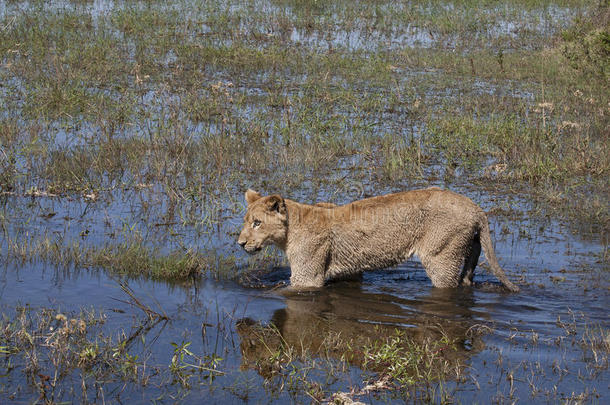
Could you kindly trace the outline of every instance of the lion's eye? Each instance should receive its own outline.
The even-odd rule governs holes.
[[[256,228],[260,226],[261,225],[261,221],[257,220],[254,220],[252,226],[254,228]]]

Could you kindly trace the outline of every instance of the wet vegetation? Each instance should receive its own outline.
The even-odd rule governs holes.
[[[603,303],[608,301],[608,249],[610,169],[609,114],[610,9],[606,1],[546,0],[491,2],[248,0],[218,1],[33,1],[0,3],[0,258],[4,267],[0,329],[0,399],[49,402],[134,399],[168,401],[196,399],[203,391],[214,400],[325,402],[375,401],[478,402],[496,401],[603,402],[608,398],[608,322]],[[243,213],[243,191],[249,187],[307,202],[328,201],[343,203],[366,196],[432,185],[447,187],[469,195],[489,212],[501,262],[524,288],[523,295],[554,302],[545,321],[522,319],[523,304],[483,287],[465,295],[437,296],[444,313],[420,295],[431,288],[417,277],[422,268],[408,264],[413,275],[395,282],[393,269],[365,281],[363,288],[344,283],[304,298],[277,295],[271,287],[286,281],[284,257],[272,248],[248,258],[235,247]],[[65,297],[67,310],[40,300],[35,291],[13,296],[8,280],[26,279],[38,285],[50,269],[84,295],[90,291],[100,302]],[[123,301],[120,313],[90,285],[97,276],[114,287],[128,280],[137,286],[112,293]],[[148,296],[152,290],[169,295],[168,316]],[[359,306],[362,300],[379,309],[377,314],[344,311],[344,306]],[[258,316],[243,309],[255,304],[262,307]],[[493,297],[509,302],[503,311]]]

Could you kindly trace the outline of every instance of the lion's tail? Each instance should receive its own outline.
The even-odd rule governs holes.
[[[491,238],[488,220],[485,214],[482,211],[479,222],[480,232],[480,240],[483,251],[490,266],[492,274],[499,279],[499,281],[511,291],[516,292],[520,291],[519,287],[514,284],[509,280],[504,271],[499,264],[496,257]]]

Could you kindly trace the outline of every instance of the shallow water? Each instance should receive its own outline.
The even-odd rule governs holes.
[[[220,369],[227,373],[209,382],[203,379],[183,393],[174,385],[140,387],[134,384],[121,394],[120,383],[107,383],[105,397],[140,402],[146,402],[159,396],[183,395],[182,401],[197,402],[201,395],[209,396],[214,402],[239,400],[233,393],[248,391],[248,400],[281,403],[292,398],[287,391],[272,392],[263,383],[264,371],[255,371],[262,350],[251,336],[253,324],[275,324],[287,346],[307,347],[314,357],[321,355],[322,342],[337,333],[351,341],[388,335],[396,328],[403,329],[414,341],[445,336],[459,343],[452,361],[463,369],[464,380],[447,382],[462,402],[508,398],[511,390],[505,375],[511,371],[515,377],[512,395],[525,402],[542,400],[553,402],[588,390],[593,400],[602,403],[609,399],[606,387],[610,380],[607,368],[596,371],[591,362],[591,353],[578,343],[585,329],[594,325],[609,326],[607,311],[610,299],[607,269],[594,261],[601,248],[595,243],[579,242],[560,225],[550,222],[535,234],[519,237],[517,233],[494,237],[500,262],[514,280],[522,277],[520,294],[505,293],[490,275],[478,266],[475,287],[446,290],[434,289],[416,259],[392,269],[365,273],[362,282],[333,282],[321,290],[302,293],[284,293],[270,287],[289,279],[289,267],[252,271],[259,288],[248,287],[235,282],[210,279],[192,280],[176,285],[145,280],[129,280],[129,285],[140,300],[166,313],[170,319],[166,324],[157,325],[145,333],[146,344],[136,343],[130,351],[147,357],[149,366],[167,367],[173,352],[172,342],[191,341],[190,349],[196,354],[217,353],[223,358]],[[3,313],[10,314],[16,305],[56,308],[59,312],[74,313],[85,307],[104,312],[108,318],[103,330],[111,335],[121,329],[130,332],[141,312],[125,302],[126,297],[119,287],[119,280],[98,269],[80,270],[34,264],[30,265],[6,265],[0,276],[0,304]],[[328,386],[331,391],[349,391],[350,384],[363,387],[358,364],[353,364],[343,377]],[[25,384],[15,399],[30,400],[36,396],[17,369],[3,377],[4,385]],[[492,221],[492,228],[497,230],[505,225],[515,230],[527,226],[517,220]],[[60,398],[73,401],[81,395],[76,383],[72,394],[66,389]],[[378,397],[365,398],[372,402],[391,398],[391,392]],[[540,391],[533,397],[529,380]]]
[[[388,66],[382,55],[405,57],[402,50],[417,49],[465,53],[483,48],[506,50],[537,49],[584,11],[578,6],[487,5],[479,10],[468,3],[363,3],[367,13],[355,14],[350,2],[252,1],[214,2],[196,1],[173,2],[84,1],[0,2],[0,29],[7,30],[25,13],[91,15],[92,29],[120,39],[128,62],[136,65],[136,44],[154,48],[157,32],[143,39],[116,23],[120,13],[167,12],[167,35],[185,39],[190,51],[206,46],[231,55],[230,45],[256,51],[296,49],[311,57],[317,53],[342,54],[339,64],[368,57],[385,65],[377,73],[390,75],[392,82],[352,77],[364,73],[356,65],[340,74],[326,73],[324,86],[315,86],[322,77],[309,67],[258,66],[256,57],[240,66],[218,62],[194,67],[199,81],[188,91],[171,76],[186,60],[175,43],[148,61],[152,77],[134,85],[135,66],[123,81],[86,89],[134,109],[113,140],[149,140],[141,164],[130,166],[125,156],[109,161],[118,167],[83,170],[77,189],[66,186],[60,197],[31,197],[32,192],[77,176],[48,156],[65,152],[68,161],[80,158],[78,150],[98,154],[113,142],[104,142],[98,117],[24,114],[28,95],[42,82],[0,65],[0,117],[26,129],[0,156],[2,164],[14,157],[15,187],[0,195],[0,310],[5,319],[13,320],[21,305],[37,311],[47,307],[74,317],[85,308],[103,313],[107,321],[89,331],[91,340],[129,336],[128,354],[139,357],[139,372],[150,377],[147,384],[116,378],[83,392],[81,376],[89,371],[77,367],[58,383],[55,401],[151,403],[158,402],[265,403],[312,402],[306,390],[319,385],[326,395],[360,389],[376,377],[357,356],[348,366],[340,367],[342,356],[351,351],[361,354],[368,343],[394,337],[396,328],[417,343],[448,340],[456,343],[445,359],[460,377],[448,376],[441,388],[458,402],[609,402],[608,342],[610,294],[607,243],[575,221],[559,220],[551,209],[525,195],[498,190],[492,177],[470,185],[467,170],[481,171],[499,161],[495,155],[474,168],[457,167],[447,182],[439,178],[451,164],[432,151],[419,172],[384,178],[384,155],[374,153],[390,134],[390,148],[400,141],[412,148],[431,118],[463,113],[483,122],[514,113],[527,124],[544,95],[544,86],[497,77],[451,76],[441,70]],[[416,258],[395,268],[366,273],[361,282],[330,283],[321,290],[297,293],[275,288],[288,282],[290,271],[281,253],[271,248],[252,259],[234,243],[242,224],[244,189],[254,187],[302,202],[331,201],[339,204],[374,195],[429,186],[447,187],[467,195],[489,213],[498,258],[510,277],[522,288],[518,294],[506,293],[483,267],[478,266],[473,289],[435,290]],[[28,244],[45,237],[61,246],[77,241],[82,249],[119,245],[135,235],[158,254],[188,250],[232,259],[235,263],[180,282],[153,281],[133,274],[124,278],[101,268],[54,264],[27,251]],[[28,380],[24,360],[6,353],[0,340],[0,403],[39,401],[37,382]],[[217,376],[194,372],[188,388],[180,385],[168,371],[177,345],[185,342],[196,356],[220,357]],[[182,167],[180,159],[156,166],[164,148],[188,148],[190,139],[200,141],[209,137],[217,143],[198,143],[198,154],[187,163],[211,167]],[[151,323],[120,287],[126,282],[139,300],[170,319]],[[220,103],[225,112],[193,116],[187,96]],[[310,161],[297,155],[314,139],[342,144],[327,157],[323,141]],[[357,397],[365,402],[401,402],[398,391],[384,390]],[[273,158],[256,166],[245,165],[259,146],[273,151],[252,160]],[[247,152],[231,155],[239,142],[223,144],[220,138],[236,137]],[[300,124],[289,134],[296,146],[283,145],[292,121]],[[564,115],[551,116],[542,125],[559,126]],[[226,154],[216,162],[207,157],[218,149]],[[29,51],[16,44],[16,54],[27,56]],[[504,105],[518,104],[520,109],[503,111]],[[65,168],[48,174],[45,165]],[[290,353],[308,353],[289,362]],[[435,380],[433,390],[440,401],[440,387]]]

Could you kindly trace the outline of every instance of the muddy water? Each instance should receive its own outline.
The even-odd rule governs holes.
[[[173,353],[172,343],[191,342],[190,350],[197,355],[215,354],[223,359],[219,368],[227,373],[211,381],[195,377],[190,390],[182,390],[175,384],[159,382],[143,387],[136,384],[110,383],[104,386],[104,397],[145,403],[155,398],[178,398],[182,401],[197,402],[204,396],[214,402],[228,401],[283,402],[290,400],[308,401],[304,393],[278,389],[268,371],[259,366],[269,355],[254,336],[255,328],[275,326],[286,345],[298,348],[305,346],[314,357],[322,356],[323,342],[339,334],[344,340],[363,344],[366,340],[390,335],[398,327],[416,341],[444,336],[456,342],[456,351],[448,361],[461,370],[462,380],[448,380],[447,387],[460,402],[519,399],[524,402],[541,401],[553,402],[586,392],[588,400],[603,403],[610,399],[607,389],[610,379],[606,363],[596,363],[592,351],[580,343],[584,333],[595,326],[610,327],[607,311],[610,299],[607,268],[600,262],[602,251],[597,243],[581,242],[557,223],[537,224],[497,217],[492,222],[497,253],[512,279],[519,280],[522,290],[517,294],[509,294],[499,289],[496,281],[479,266],[475,288],[444,290],[434,289],[416,259],[395,268],[365,274],[361,282],[332,283],[322,290],[304,293],[287,293],[270,288],[289,279],[289,267],[251,271],[259,288],[207,278],[185,282],[179,285],[143,280],[129,280],[129,285],[141,301],[166,313],[171,320],[154,326],[131,349],[131,353],[147,359],[148,366],[164,369],[170,364]],[[125,302],[127,298],[119,287],[119,280],[98,269],[80,270],[34,264],[5,266],[0,273],[0,309],[9,316],[17,305],[27,305],[33,308],[53,308],[66,313],[75,313],[85,307],[106,313],[105,333],[113,335],[122,330],[129,334],[143,315],[140,310]],[[324,387],[328,392],[349,391],[351,387],[363,387],[363,377],[358,360]],[[21,387],[15,399],[30,401],[38,396],[16,368],[1,378],[4,385]],[[71,382],[64,382],[62,400],[78,400],[81,394],[76,375]],[[392,400],[391,392],[360,398],[370,402]],[[339,343],[330,355],[338,359],[346,348]],[[1,390],[0,396],[6,400],[13,391]],[[535,234],[527,234],[524,229],[536,229]],[[501,234],[504,227],[515,230]],[[265,344],[274,345],[272,338]]]

